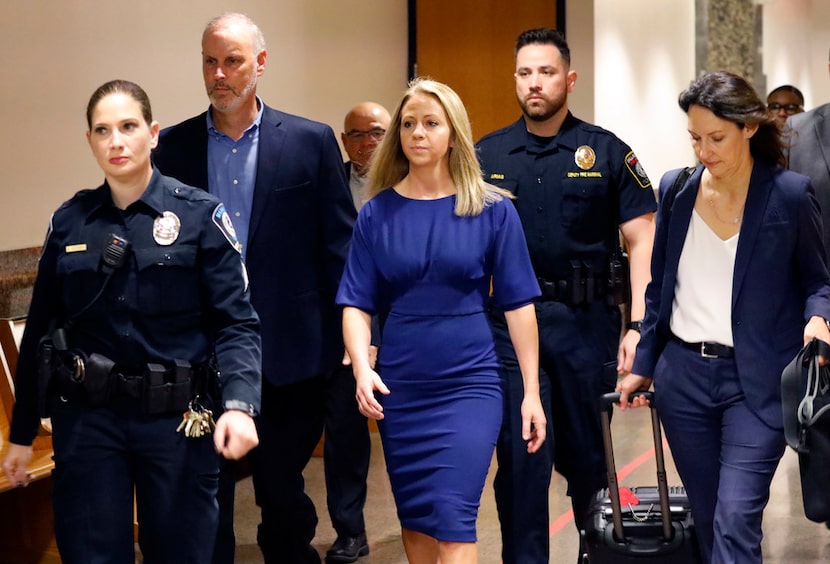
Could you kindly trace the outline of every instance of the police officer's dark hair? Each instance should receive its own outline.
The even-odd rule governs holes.
[[[554,45],[559,51],[562,59],[566,64],[570,65],[570,50],[564,35],[557,30],[548,28],[534,28],[521,33],[517,39],[514,56],[517,55],[520,49],[528,45],[538,44],[539,45]]]
[[[148,125],[153,122],[151,106],[149,98],[145,91],[138,85],[132,82],[125,80],[113,80],[104,84],[97,88],[90,98],[87,107],[86,116],[89,130],[92,130],[92,115],[98,103],[105,97],[111,94],[120,93],[126,94],[138,102],[141,107],[143,117]]]
[[[798,99],[801,106],[805,105],[804,104],[804,97],[802,93],[799,89],[792,85],[787,84],[778,87],[774,89],[768,94],[767,99],[776,94],[780,92],[789,92],[795,95]]]
[[[784,144],[781,137],[781,132],[774,119],[768,112],[766,106],[752,86],[742,77],[726,71],[716,71],[705,74],[691,83],[689,87],[680,94],[678,102],[682,110],[687,113],[691,105],[695,105],[708,109],[717,117],[735,123],[740,129],[747,125],[758,125],[758,130],[750,139],[750,151],[753,157],[767,163],[785,166]]]

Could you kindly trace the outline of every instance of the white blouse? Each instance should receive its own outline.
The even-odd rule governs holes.
[[[672,333],[686,342],[714,342],[734,347],[731,324],[731,308],[734,268],[739,233],[723,241],[707,224],[694,210],[679,262],[670,325]]]

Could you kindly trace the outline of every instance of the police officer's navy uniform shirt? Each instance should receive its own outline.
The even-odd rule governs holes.
[[[118,368],[126,374],[142,374],[147,363],[169,364],[176,359],[203,364],[215,350],[224,400],[239,400],[260,409],[261,349],[258,318],[248,299],[247,280],[229,216],[216,196],[183,184],[156,171],[141,198],[122,211],[113,204],[108,184],[79,192],[54,213],[42,253],[19,360],[11,442],[30,445],[40,424],[37,411],[36,350],[39,339],[48,332],[53,314],[59,314],[61,325],[91,302],[106,278],[100,267],[102,254],[112,232],[133,244],[124,266],[115,271],[102,296],[76,318],[68,334],[70,346],[89,354],[97,352],[115,361]],[[159,225],[157,219],[167,216],[167,222]],[[179,227],[170,214],[179,219]]]
[[[517,196],[515,202],[521,218],[534,268],[538,276],[550,279],[561,279],[570,276],[570,260],[577,259],[587,261],[600,273],[607,268],[609,256],[618,237],[617,227],[629,220],[656,210],[656,204],[650,182],[630,147],[608,131],[578,119],[569,112],[557,135],[551,138],[538,137],[528,132],[524,118],[507,127],[482,137],[477,146],[485,181],[509,190]]]

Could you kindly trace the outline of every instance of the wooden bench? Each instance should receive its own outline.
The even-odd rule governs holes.
[[[54,467],[51,430],[48,420],[44,420],[33,445],[33,457],[28,469],[33,479],[27,487],[20,488],[10,482],[4,473],[0,473],[0,562],[13,562],[22,564],[37,563],[60,563],[60,559],[54,539],[54,522],[52,504],[52,471]],[[0,323],[0,345],[3,354],[2,366],[4,373],[0,380],[0,460],[4,459],[8,450],[8,437],[14,399],[14,384],[13,375],[17,366],[19,340],[25,320],[2,319]]]

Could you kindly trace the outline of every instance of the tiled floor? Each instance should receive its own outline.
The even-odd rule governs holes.
[[[796,457],[788,451],[774,480],[771,500],[764,518],[764,548],[765,562],[773,564],[809,564],[830,561],[830,532],[824,525],[811,523],[804,518],[802,511]],[[359,560],[359,564],[406,564],[393,501],[383,461],[379,437],[373,432],[373,453],[369,481],[369,497],[365,513],[371,554]],[[617,454],[616,462],[621,484],[630,486],[655,484],[653,458],[650,454],[651,434],[647,410],[642,409],[615,416],[613,427]],[[571,563],[576,560],[577,533],[567,513],[570,507],[565,491],[564,481],[556,474],[550,490],[551,524],[551,562]],[[251,482],[247,479],[238,484],[236,514],[237,562],[243,564],[263,562],[255,541],[258,511],[253,502]],[[484,490],[478,522],[480,564],[500,564],[500,537],[492,490],[494,462]],[[306,471],[307,488],[317,507],[320,520],[314,544],[322,556],[335,538],[325,507],[325,491],[321,458],[313,458]],[[669,467],[669,484],[680,484],[675,471]]]

